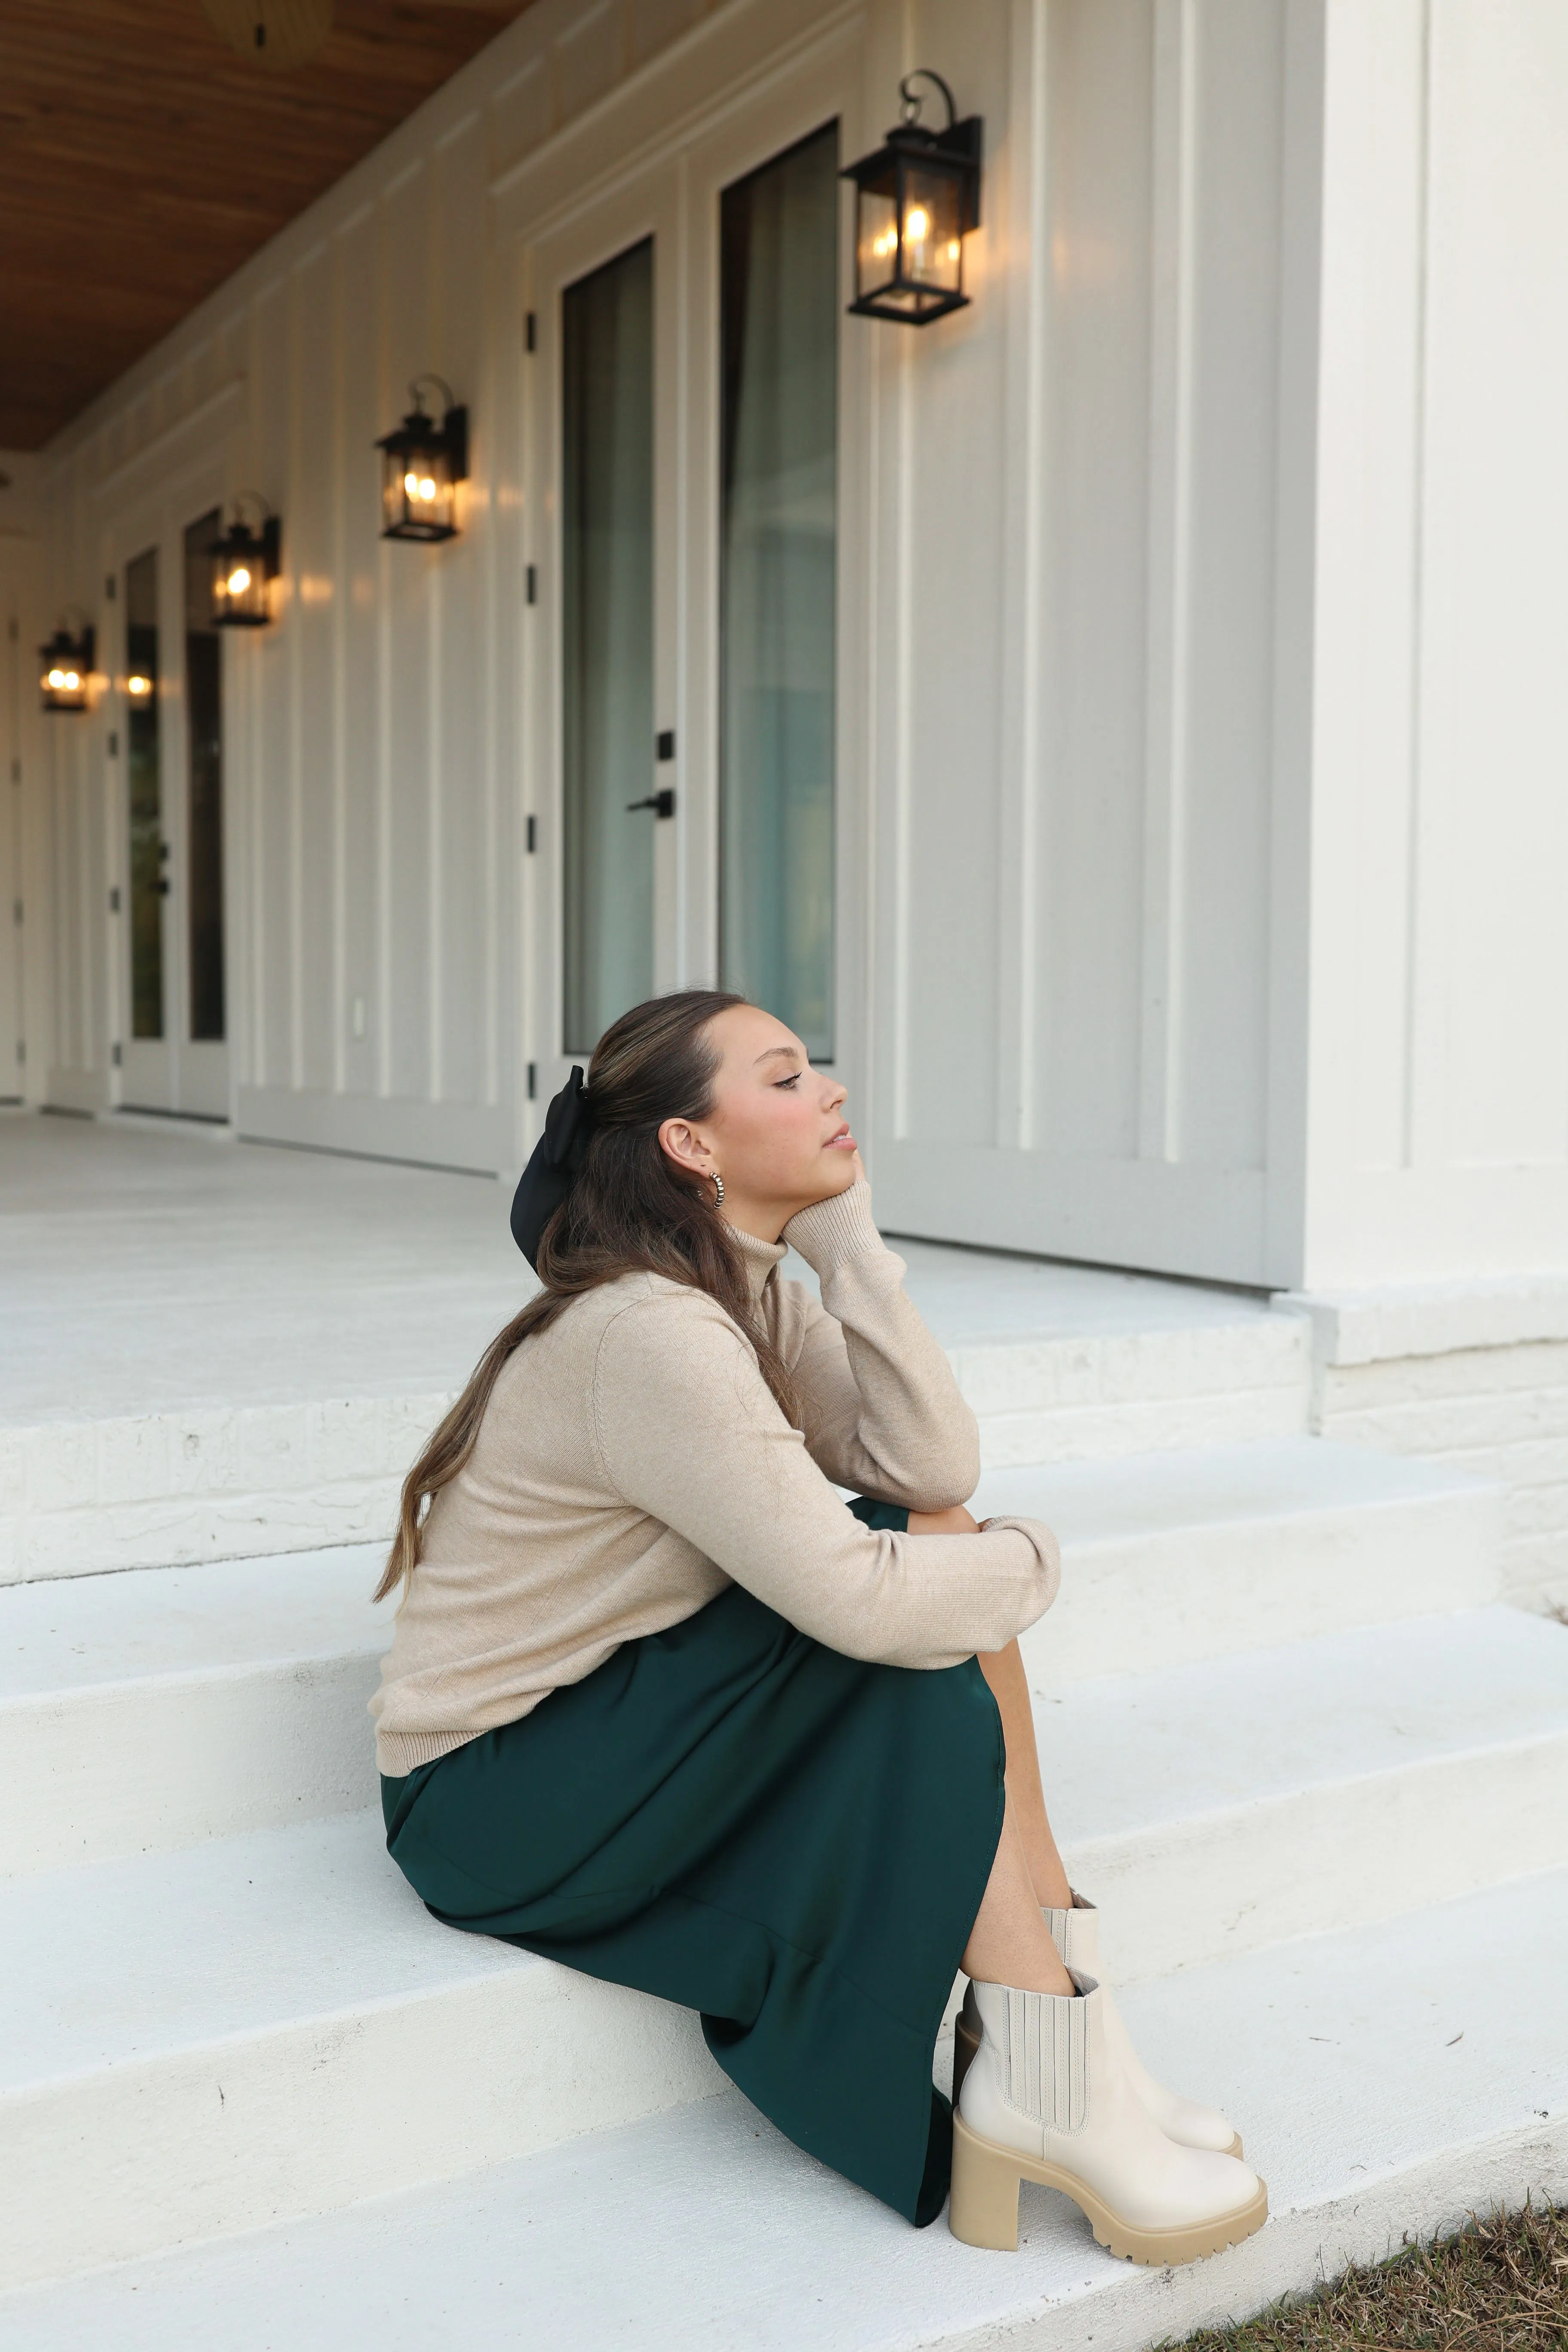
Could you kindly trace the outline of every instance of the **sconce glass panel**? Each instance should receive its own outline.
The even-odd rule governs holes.
[[[903,184],[901,279],[916,301],[937,298],[944,309],[963,300],[962,279],[963,190],[958,177],[950,170],[910,160],[903,164],[900,176]]]
[[[467,408],[451,406],[438,422],[416,408],[404,418],[400,426],[376,443],[382,454],[383,537],[436,542],[456,535],[458,530],[457,485],[468,477]]]
[[[49,641],[39,648],[41,708],[54,712],[79,712],[89,709],[95,650],[95,633],[89,625],[75,633],[62,623]]]
[[[213,626],[266,626],[272,617],[269,586],[280,567],[280,523],[276,516],[266,516],[258,530],[238,519],[215,541],[211,550],[211,620]]]
[[[891,186],[888,190],[863,188],[858,201],[857,229],[857,292],[863,299],[885,292],[897,282],[899,261],[898,207]]]

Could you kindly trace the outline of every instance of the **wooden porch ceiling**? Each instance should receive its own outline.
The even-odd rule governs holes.
[[[37,449],[247,258],[349,169],[525,7],[529,0],[336,0],[333,26],[317,57],[291,71],[270,71],[226,46],[195,0],[4,0],[0,7],[0,447]]]

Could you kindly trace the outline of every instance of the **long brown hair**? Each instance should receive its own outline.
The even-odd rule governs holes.
[[[585,1090],[595,1123],[583,1167],[565,1202],[546,1224],[536,1260],[543,1288],[491,1341],[458,1399],[430,1437],[403,1485],[398,1526],[374,1600],[381,1601],[411,1577],[418,1559],[422,1523],[427,1505],[467,1465],[499,1373],[520,1345],[552,1324],[575,1298],[629,1272],[647,1271],[710,1294],[744,1331],[772,1393],[792,1423],[799,1416],[787,1370],[755,1314],[743,1255],[717,1208],[708,1181],[681,1171],[658,1144],[658,1127],[671,1117],[696,1121],[710,1115],[720,1056],[708,1032],[715,1015],[747,1000],[724,991],[688,990],[648,1001],[626,1013],[606,1031],[591,1057]]]

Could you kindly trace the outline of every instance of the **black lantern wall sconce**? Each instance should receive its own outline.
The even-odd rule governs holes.
[[[983,121],[978,115],[958,121],[952,91],[940,75],[920,68],[900,81],[901,116],[880,148],[842,172],[856,186],[856,299],[847,307],[851,313],[921,326],[968,304],[963,287],[963,239],[980,224]],[[946,102],[947,122],[940,131],[921,124],[921,99],[913,85],[930,83]]]
[[[280,521],[257,492],[242,492],[235,501],[235,518],[212,548],[211,616],[214,626],[265,627],[272,618],[269,589],[280,568]],[[255,525],[246,520],[247,508],[255,512]]]
[[[94,627],[79,615],[74,630],[69,624],[69,615],[63,619],[51,638],[40,649],[40,704],[46,711],[79,712],[89,708],[89,691],[93,681],[96,639]]]
[[[458,535],[457,485],[468,478],[468,407],[455,404],[450,388],[439,376],[426,375],[409,384],[412,408],[396,429],[375,443],[383,454],[383,538],[436,542]],[[445,404],[439,420],[425,413],[424,394],[427,385],[437,392]]]

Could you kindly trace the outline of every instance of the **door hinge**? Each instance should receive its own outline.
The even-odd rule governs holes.
[[[121,910],[121,891],[118,886],[110,887],[109,894],[109,911],[116,916]]]
[[[22,763],[19,757],[13,757],[10,765],[11,781],[16,784],[20,784],[22,778]]]
[[[24,1041],[17,1040],[16,1057],[18,1065],[25,1065],[26,1059],[26,1045]]]
[[[536,1063],[530,1061],[527,1066],[526,1081],[527,1100],[533,1101],[536,1097],[537,1076]]]
[[[111,1065],[119,1068],[122,1064],[122,1050],[121,1043],[117,1041],[112,1044],[110,1051]]]
[[[7,635],[10,642],[14,644],[18,641],[19,634],[19,624],[16,616],[13,615],[8,618]]]
[[[536,313],[531,310],[525,314],[524,328],[524,348],[527,352],[533,353],[537,347],[537,325]]]
[[[676,735],[673,730],[659,730],[656,737],[656,758],[658,762],[673,761],[676,756]]]
[[[533,563],[529,563],[525,570],[525,603],[531,606],[537,603],[537,569]]]
[[[526,820],[526,854],[534,855],[537,848],[537,818],[531,814]]]
[[[13,913],[14,923],[18,926],[24,923],[24,902],[19,897],[14,901]]]
[[[108,755],[111,758],[117,757],[119,747],[117,731],[110,730],[108,737]]]

